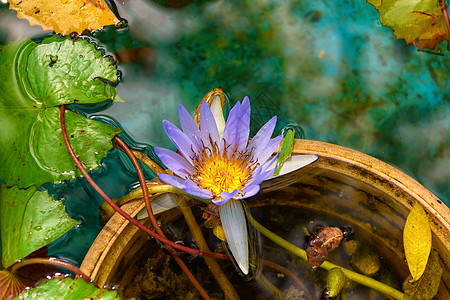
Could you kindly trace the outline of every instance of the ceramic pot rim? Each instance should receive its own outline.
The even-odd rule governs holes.
[[[318,141],[302,139],[295,139],[294,144],[293,154],[315,154],[322,157],[340,161],[358,167],[362,168],[395,185],[403,191],[411,196],[424,207],[426,211],[432,214],[450,231],[450,209],[431,192],[415,180],[398,169],[384,162],[373,157],[355,150],[341,146],[333,144]],[[410,211],[412,207],[412,203],[401,202]],[[341,172],[340,168],[332,171]]]

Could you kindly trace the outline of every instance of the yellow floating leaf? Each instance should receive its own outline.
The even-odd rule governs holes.
[[[17,17],[23,19],[27,19],[32,27],[34,25],[39,25],[45,30],[50,29],[60,34],[67,35],[73,32],[81,33],[85,30],[96,30],[108,25],[120,24],[120,22],[103,0],[10,0],[10,9],[17,10]]]
[[[414,281],[418,280],[422,275],[427,264],[432,244],[432,239],[431,230],[427,216],[424,210],[420,204],[416,203],[413,207],[407,218],[404,229],[403,238],[406,259],[412,277]]]

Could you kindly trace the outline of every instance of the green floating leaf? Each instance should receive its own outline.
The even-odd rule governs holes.
[[[406,279],[403,285],[404,295],[404,300],[431,300],[437,294],[443,272],[443,270],[439,263],[439,255],[437,251],[433,249],[430,255],[425,271],[420,279],[416,281],[410,276]]]
[[[27,189],[20,189],[16,186],[9,188],[3,183],[0,188],[0,224],[2,248],[2,264],[6,268],[40,248],[57,239],[79,223],[66,215],[64,207],[60,201],[56,201],[45,192],[38,191],[34,186]]]
[[[293,148],[294,141],[295,135],[295,130],[293,129],[289,129],[286,134],[277,160],[277,164],[278,166],[274,173],[274,175],[279,175],[282,167],[284,163],[291,155]]]
[[[101,52],[95,50],[94,46],[83,40],[72,41],[55,36],[44,40],[40,45],[28,40],[13,42],[6,46],[0,46],[0,129],[0,178],[5,180],[8,186],[16,184],[20,187],[39,186],[46,182],[51,182],[74,178],[80,175],[71,159],[63,142],[59,121],[59,110],[53,106],[75,102],[84,103],[95,103],[108,99],[119,100],[114,88],[104,82],[117,80],[116,69],[107,58],[102,57]],[[103,123],[87,119],[79,115],[68,112],[66,121],[68,134],[75,151],[89,171],[96,169],[100,161],[112,147],[111,139],[119,130]]]
[[[117,294],[117,291],[111,291],[104,289],[97,288],[93,283],[87,283],[82,279],[73,279],[68,277],[64,278],[60,277],[53,277],[55,278],[43,280],[36,288],[34,288],[23,292],[14,299],[19,299],[23,300],[32,299],[61,300],[60,299],[100,299],[104,300],[111,299],[120,299]]]
[[[345,286],[346,282],[346,278],[343,271],[339,268],[334,268],[329,271],[328,271],[326,283],[327,283],[327,296],[332,298],[337,296],[342,290]]]
[[[412,44],[421,49],[429,48],[434,49],[436,45],[446,40],[449,41],[450,37],[446,25],[445,17],[439,0],[425,0],[421,1],[401,0],[368,0],[367,2],[375,6],[380,14],[380,20],[383,25],[392,28],[397,39],[405,39],[407,44]]]
[[[426,267],[432,244],[432,239],[431,230],[427,216],[424,210],[420,204],[415,203],[407,218],[403,234],[403,241],[407,263],[413,280],[418,280],[422,275]]]

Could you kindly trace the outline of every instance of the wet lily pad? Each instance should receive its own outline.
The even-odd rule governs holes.
[[[96,51],[94,46],[83,40],[62,39],[57,36],[44,40],[40,45],[28,40],[13,42],[6,46],[0,47],[0,123],[0,178],[5,180],[8,186],[16,184],[20,187],[39,186],[46,182],[52,182],[75,178],[79,176],[63,142],[59,121],[57,105],[73,103],[96,103],[108,99],[119,100],[114,87],[104,82],[117,82],[117,71],[108,58],[103,57],[100,51]],[[75,151],[83,162],[86,169],[93,170],[97,168],[100,161],[112,146],[110,139],[121,130],[99,122],[87,119],[77,114],[67,113],[67,130]]]
[[[117,295],[117,291],[111,291],[104,289],[97,288],[93,283],[87,283],[82,279],[73,279],[68,277],[64,278],[60,277],[56,277],[51,279],[47,279],[41,282],[36,288],[22,292],[21,294],[13,299],[19,299],[23,300],[28,299],[45,299],[49,300],[70,299],[104,299],[102,300],[111,299],[120,299]]]
[[[2,263],[5,268],[58,238],[75,226],[78,222],[68,217],[65,212],[64,207],[60,201],[56,201],[45,192],[38,191],[34,186],[27,189],[20,189],[16,186],[9,188],[3,183],[0,188],[0,222],[2,249]]]

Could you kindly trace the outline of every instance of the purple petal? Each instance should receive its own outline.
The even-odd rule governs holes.
[[[188,112],[184,107],[184,106],[180,104],[178,109],[178,113],[181,127],[183,131],[186,135],[191,140],[193,144],[198,146],[199,148],[202,144],[198,144],[198,137],[200,137],[200,131],[197,125],[191,116]]]
[[[255,153],[251,153],[254,155],[254,159],[257,159],[258,163],[262,164],[261,165],[265,163],[274,152],[280,144],[282,139],[281,135],[273,139],[268,142],[264,148],[263,146],[257,156]]]
[[[237,135],[238,127],[242,114],[241,105],[238,101],[235,106],[231,109],[227,119],[224,131],[223,138],[226,142],[228,147],[227,152],[228,159],[230,159],[232,154],[235,150],[237,145],[239,142],[239,136]],[[221,143],[221,147],[223,147],[223,143]]]
[[[164,128],[168,136],[171,140],[187,161],[191,164],[193,164],[191,157],[193,158],[194,154],[193,150],[198,153],[198,149],[196,145],[192,143],[190,139],[178,128],[170,122],[164,119],[163,124]]]
[[[259,156],[261,151],[266,147],[268,142],[270,139],[276,124],[276,120],[277,120],[276,116],[275,116],[269,120],[258,132],[250,142],[247,148],[249,151],[253,149],[253,152],[252,152],[255,157]]]
[[[228,202],[231,199],[225,199],[217,200],[217,198],[212,199],[212,202],[217,205],[219,205],[219,206],[224,204]]]
[[[217,127],[215,120],[208,103],[205,101],[200,108],[200,125],[201,135],[202,139],[206,147],[206,145],[210,145],[209,141],[211,136],[212,141],[218,143],[219,141],[219,135]]]
[[[274,157],[267,161],[266,162],[266,163],[261,166],[261,172],[263,173],[276,162],[277,158],[278,160],[279,153],[277,153]],[[276,163],[275,166],[274,165],[273,170],[277,169],[276,168]]]
[[[185,181],[187,181],[183,179],[172,175],[164,174],[158,174],[158,176],[161,180],[167,184],[171,185],[179,189],[183,189],[182,190],[186,187]]]
[[[161,160],[165,166],[166,166],[177,175],[183,178],[185,178],[190,174],[196,173],[193,166],[189,164],[189,163],[185,158],[178,154],[170,150],[163,148],[155,147],[154,149],[156,154]]]
[[[243,98],[242,105],[241,104],[242,114],[238,124],[236,133],[238,138],[236,139],[237,143],[237,150],[240,151],[246,150],[245,149],[248,143],[249,138],[250,126],[250,117],[251,113],[250,108],[250,102],[248,97],[247,96]]]
[[[238,194],[239,190],[237,189],[236,189],[230,193],[226,192],[222,192],[221,195],[222,198],[228,200],[232,198],[237,194]]]
[[[260,188],[259,184],[255,185],[250,185],[244,188],[241,192],[242,196],[235,197],[234,199],[238,200],[239,199],[247,198],[251,197],[255,195],[259,192]]]
[[[278,157],[278,152],[272,159],[268,161],[264,164],[255,169],[254,174],[253,174],[251,179],[247,182],[246,186],[254,185],[259,184],[265,180],[260,180],[260,179],[263,175],[264,171],[265,173],[267,169],[274,164]],[[272,173],[274,172],[276,168],[275,167],[271,169]]]
[[[254,184],[259,185],[270,176],[273,174],[276,168],[272,168],[274,169],[271,169],[265,172],[256,179],[258,180],[255,180]]]
[[[211,199],[213,196],[213,194],[209,191],[205,189],[200,188],[199,186],[190,180],[188,180],[187,179],[185,188],[183,188],[184,191],[189,194],[195,196],[205,199]]]

